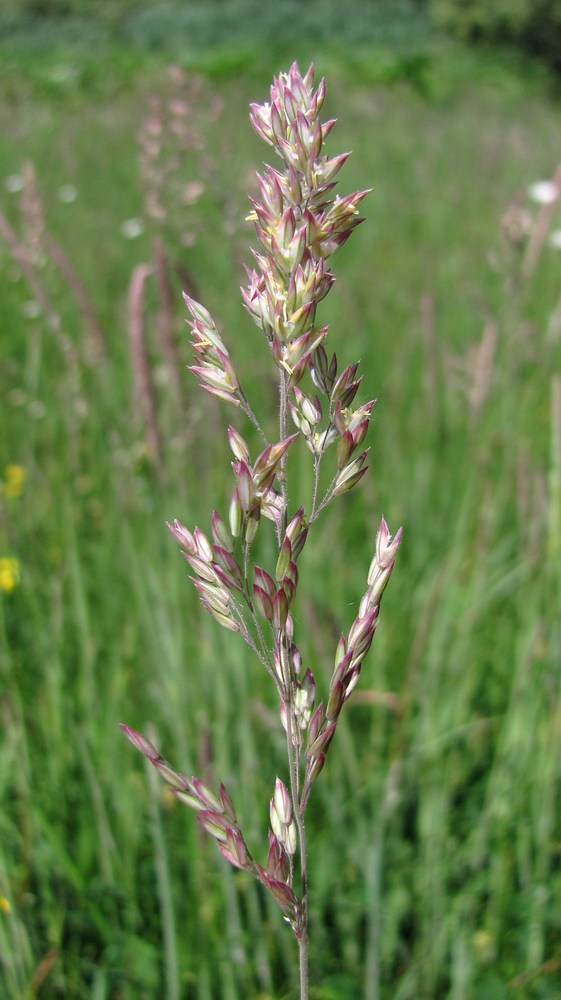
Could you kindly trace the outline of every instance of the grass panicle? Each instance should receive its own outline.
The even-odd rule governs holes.
[[[126,718],[182,770],[216,793],[223,779],[250,847],[264,868],[276,775],[288,789],[285,740],[274,682],[238,635],[217,626],[185,579],[186,563],[157,523],[200,525],[230,574],[228,552],[205,497],[213,497],[225,528],[235,480],[224,481],[224,451],[252,469],[267,445],[246,413],[198,391],[186,345],[182,286],[214,316],[247,398],[269,434],[276,412],[269,348],[245,313],[236,292],[246,254],[240,235],[248,188],[261,199],[253,167],[263,159],[263,145],[247,126],[247,105],[270,77],[262,54],[217,53],[203,88],[204,154],[213,164],[198,202],[176,214],[173,233],[144,211],[147,187],[134,152],[151,94],[166,102],[182,95],[161,58],[120,50],[60,48],[15,52],[2,63],[0,120],[14,142],[0,145],[0,212],[20,245],[28,247],[19,200],[32,162],[45,226],[33,232],[57,241],[82,282],[105,338],[98,353],[77,297],[46,245],[30,261],[49,302],[43,305],[1,231],[2,364],[0,372],[0,591],[0,995],[142,1000],[175,988],[192,1000],[296,995],[293,940],[279,929],[279,905],[262,884],[215,857],[215,846],[164,782],[148,782],[115,724]],[[340,634],[348,638],[366,588],[372,511],[404,524],[397,584],[387,589],[372,668],[365,662],[309,801],[310,970],[317,997],[430,1000],[437,996],[558,1000],[559,799],[560,367],[559,205],[551,211],[531,270],[528,249],[559,161],[558,103],[543,71],[442,43],[424,67],[426,90],[412,88],[404,76],[380,83],[384,59],[369,48],[342,59],[302,41],[304,56],[330,77],[325,117],[338,116],[337,149],[354,151],[340,172],[350,190],[369,187],[368,216],[337,257],[337,284],[318,306],[319,324],[333,328],[341,368],[360,355],[363,380],[352,408],[378,397],[370,422],[372,476],[317,516],[297,562],[302,597],[293,613],[303,667],[313,672],[318,703],[329,692]],[[153,406],[162,441],[162,477],[158,479],[135,394],[127,330],[127,291],[136,266],[155,267],[146,283],[142,334],[153,380]],[[300,436],[288,447],[287,470],[303,497],[314,497],[313,455]],[[314,430],[317,394],[325,418],[325,396],[303,376],[287,410],[291,436],[295,416]],[[173,359],[155,319],[164,309],[154,239],[162,240],[173,301]],[[251,549],[277,591],[274,522],[262,520]],[[196,157],[189,154],[175,177],[187,186],[198,178]],[[192,249],[179,241],[199,212],[205,216]],[[334,440],[324,460],[334,471],[338,446]]]

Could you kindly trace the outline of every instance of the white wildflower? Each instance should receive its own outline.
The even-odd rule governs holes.
[[[560,191],[556,184],[551,181],[538,181],[528,187],[528,196],[535,202],[542,205],[549,204],[555,201],[559,195]]]
[[[78,196],[78,192],[75,186],[71,184],[64,184],[57,190],[57,196],[60,202],[67,204],[74,202]]]
[[[11,174],[4,179],[4,186],[5,190],[10,193],[19,193],[23,188],[24,184],[24,180],[22,176],[18,174]]]
[[[143,221],[138,218],[131,218],[124,221],[121,225],[120,230],[122,235],[127,239],[135,239],[144,233],[145,227]]]

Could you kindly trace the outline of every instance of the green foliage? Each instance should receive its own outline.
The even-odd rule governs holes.
[[[536,269],[524,278],[524,211],[537,212],[524,196],[528,184],[551,175],[559,159],[558,110],[535,77],[520,76],[457,48],[429,66],[430,101],[403,84],[388,89],[366,78],[371,66],[338,64],[318,52],[318,71],[330,74],[329,113],[338,116],[337,147],[355,149],[346,169],[349,186],[373,186],[355,243],[341,252],[329,317],[338,356],[362,355],[368,393],[379,397],[372,432],[374,484],[331,517],[322,539],[304,553],[301,570],[312,595],[306,612],[312,638],[303,655],[318,673],[330,673],[334,634],[351,622],[365,582],[365,548],[381,512],[405,524],[405,537],[371,666],[368,662],[312,805],[315,968],[319,997],[472,997],[556,1000],[559,992],[560,686],[561,450],[557,390],[561,367],[558,251],[544,243]],[[0,556],[19,561],[20,583],[0,593],[0,699],[3,733],[0,781],[0,995],[12,1000],[35,996],[58,1000],[153,1000],[155,996],[235,1000],[294,995],[293,958],[273,911],[252,884],[219,867],[185,811],[156,790],[117,729],[117,721],[154,725],[158,746],[183,769],[231,783],[250,840],[259,844],[266,828],[264,775],[282,759],[282,747],[272,737],[268,680],[235,642],[203,618],[163,521],[177,514],[207,530],[205,492],[228,499],[231,484],[215,481],[227,447],[219,410],[190,386],[179,278],[174,285],[181,394],[171,391],[154,329],[155,293],[150,285],[145,322],[156,383],[157,417],[164,439],[162,477],[157,479],[132,387],[125,300],[132,269],[151,254],[151,229],[127,241],[120,228],[124,220],[143,216],[135,140],[148,93],[167,94],[168,73],[155,59],[132,67],[127,52],[97,66],[59,52],[3,74],[0,125],[16,142],[0,146],[0,209],[16,228],[18,194],[5,181],[21,174],[23,159],[35,162],[48,231],[66,248],[95,305],[107,339],[106,356],[91,354],[74,302],[49,259],[40,268],[64,321],[62,339],[29,305],[33,297],[4,243],[0,244],[1,345]],[[216,79],[205,89],[225,102],[222,116],[206,127],[207,154],[219,163],[221,202],[208,195],[208,223],[195,248],[168,246],[174,269],[188,270],[265,399],[269,390],[253,325],[235,302],[241,270],[237,222],[247,213],[244,189],[258,155],[247,121],[247,102],[265,95],[242,75],[235,85]],[[6,490],[9,464],[21,465],[27,476],[20,496]],[[60,188],[74,185],[76,201],[61,201]]]
[[[280,0],[276,3],[264,4],[254,0],[229,0],[225,3],[180,5],[165,3],[141,12],[131,21],[128,31],[135,42],[151,48],[183,45],[194,48],[227,42],[242,44],[251,39],[276,46],[288,46],[299,38],[313,38],[317,43],[345,45],[377,43],[393,45],[426,38],[428,27],[425,20],[408,0],[393,4],[380,0],[376,3],[347,2],[343,4],[330,0],[313,0],[304,4],[294,0]]]
[[[60,19],[72,17],[109,23],[117,23],[140,6],[139,0],[84,0],[38,0],[0,0],[0,15],[16,15],[39,19],[44,18],[56,18]]]
[[[482,41],[513,45],[533,55],[543,58],[556,68],[561,70],[561,7],[556,0],[494,0],[493,4],[485,0],[429,0],[428,10],[435,24],[465,40]]]
[[[62,33],[62,43],[84,33],[86,41],[94,30],[113,40],[143,50],[164,52],[173,57],[226,46],[231,53],[237,48],[268,46],[268,52],[284,52],[303,41],[339,48],[374,44],[399,48],[425,45],[431,31],[426,16],[412,0],[400,0],[396,3],[385,0],[346,0],[345,4],[334,0],[278,0],[274,3],[263,3],[258,0],[222,0],[218,2],[177,2],[102,4],[75,3],[71,0],[44,0],[11,6],[10,0],[0,0],[0,38],[11,39],[23,48],[45,46],[51,34],[58,30]]]

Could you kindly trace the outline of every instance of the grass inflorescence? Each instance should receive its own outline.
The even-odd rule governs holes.
[[[336,627],[330,608],[346,608],[351,626],[368,566],[363,544],[377,509],[405,526],[398,587],[389,589],[375,652],[311,803],[314,948],[310,958],[320,998],[355,996],[555,998],[561,960],[557,948],[559,801],[560,390],[558,253],[545,236],[535,264],[526,249],[540,209],[526,196],[529,184],[553,176],[559,158],[555,106],[533,82],[503,69],[476,74],[470,56],[465,80],[441,63],[431,101],[406,86],[341,85],[345,70],[331,75],[330,110],[339,117],[339,146],[355,150],[346,168],[347,185],[369,185],[368,220],[338,258],[338,292],[329,298],[328,318],[367,373],[367,388],[381,410],[371,432],[378,476],[329,519],[301,562],[311,597],[300,613],[315,638],[303,655],[329,656]],[[127,334],[127,293],[134,267],[153,258],[154,225],[144,213],[135,143],[149,92],[167,93],[167,72],[152,61],[141,76],[127,70],[120,86],[88,96],[69,79],[50,77],[26,104],[22,80],[11,75],[1,122],[19,141],[1,150],[2,211],[13,230],[22,235],[18,185],[26,159],[34,163],[48,231],[67,252],[95,307],[106,342],[105,353],[92,350],[82,315],[52,257],[40,258],[37,271],[61,319],[57,329],[36,301],[4,241],[2,247],[3,338],[0,557],[12,561],[1,594],[2,713],[5,741],[0,774],[0,984],[7,997],[264,997],[290,992],[292,956],[278,931],[277,914],[257,886],[216,863],[185,811],[135,767],[115,725],[119,718],[154,725],[154,738],[181,770],[226,781],[254,843],[267,833],[268,772],[278,766],[284,746],[270,734],[277,707],[262,672],[202,614],[162,524],[180,510],[194,524],[206,518],[205,494],[228,496],[216,466],[223,432],[216,407],[185,387],[175,397],[154,319],[160,300],[155,282],[146,286],[144,340],[156,374],[152,397],[163,443],[161,472],[155,468],[144,415],[137,406]],[[225,329],[239,330],[232,351],[240,365],[254,364],[254,388],[268,398],[264,356],[255,353],[253,328],[237,303],[247,179],[259,157],[257,140],[239,141],[255,79],[239,85],[206,84],[226,105],[207,130],[208,156],[220,162],[222,191],[210,173],[203,199],[210,228],[198,227],[196,247],[170,248],[179,358],[189,364],[179,292],[185,267]],[[121,234],[123,221],[142,218],[145,230],[132,239]],[[75,200],[63,201],[57,192],[71,184]],[[26,472],[15,490],[14,467]]]

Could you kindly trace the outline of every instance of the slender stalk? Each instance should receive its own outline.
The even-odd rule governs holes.
[[[288,379],[285,371],[281,370],[279,381],[279,440],[283,440],[286,436],[287,432],[288,390]],[[280,545],[286,528],[287,520],[288,494],[288,488],[286,472],[287,458],[286,452],[282,457],[279,466],[279,478],[281,486],[282,498],[282,512],[278,532],[278,540]]]
[[[301,1000],[308,1000],[309,992],[309,971],[308,948],[308,937],[306,932],[305,936],[301,937],[298,942],[299,946],[299,962],[300,984],[300,996]]]
[[[307,863],[307,847],[304,817],[301,808],[297,806],[294,813],[299,838],[300,850],[300,915],[301,923],[298,936],[300,985],[301,1000],[307,1000],[309,987],[309,953],[308,918],[308,886]]]
[[[300,751],[295,747],[293,736],[297,724],[294,712],[294,685],[287,648],[288,640],[285,629],[283,630],[282,643],[282,661],[286,666],[286,681],[288,697],[287,706],[287,750],[292,808],[298,834],[300,867],[300,893],[298,923],[295,932],[297,938],[299,951],[299,976],[301,1000],[307,1000],[309,992],[308,979],[308,916],[307,893],[307,847],[303,811],[300,804]],[[279,383],[279,439],[284,440],[287,432],[288,395],[288,379],[286,373],[281,369]],[[288,487],[286,469],[286,454],[280,462],[280,477],[283,501],[283,511],[279,535],[280,543],[286,530],[287,516]],[[316,485],[317,483],[317,463],[316,465]]]
[[[320,453],[314,456],[314,483],[310,517],[308,522],[310,523],[315,519],[319,485],[319,480],[321,457]]]
[[[293,713],[294,704],[292,690],[287,707],[287,722],[286,735],[291,797],[293,813],[298,833],[300,866],[300,895],[297,926],[294,928],[299,948],[299,973],[301,1000],[307,1000],[308,996],[308,915],[307,848],[303,809],[300,803],[299,788],[299,753],[294,745],[293,735],[295,719]]]
[[[148,772],[149,779],[151,824],[155,858],[158,893],[161,908],[166,994],[169,1000],[179,1000],[180,994],[176,941],[176,932],[171,879],[165,841],[162,828],[158,802],[159,796],[159,788],[155,772],[150,768]]]
[[[239,396],[239,400],[240,406],[250,421],[256,429],[263,442],[267,445],[267,437],[258,419],[254,413],[244,394],[240,389]]]

